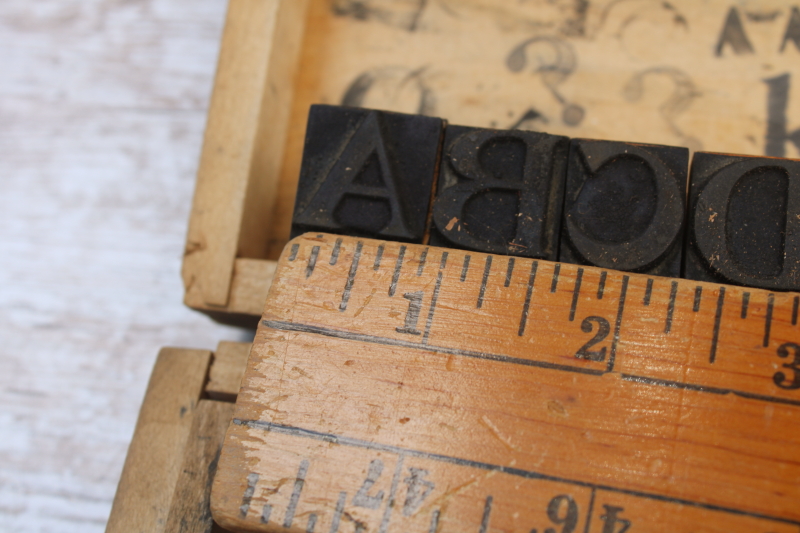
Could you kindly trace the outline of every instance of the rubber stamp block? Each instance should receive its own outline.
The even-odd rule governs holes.
[[[688,235],[685,258],[684,277],[696,280],[723,282],[775,290],[800,290],[800,161],[772,158],[709,153],[694,154],[691,170],[691,180],[689,200]]]
[[[512,130],[506,131],[455,126],[447,126],[437,194],[433,204],[430,244],[485,252],[556,260],[563,194],[563,184],[569,143],[568,138],[541,133]]]
[[[437,173],[437,161],[444,122],[437,118],[346,107],[314,105],[310,110],[292,227],[292,238],[309,230],[421,243],[424,235],[434,180]]]
[[[571,143],[567,176],[559,261],[626,271],[634,271],[666,276],[680,276],[684,229],[685,199],[689,152],[687,148],[582,139],[573,139]]]

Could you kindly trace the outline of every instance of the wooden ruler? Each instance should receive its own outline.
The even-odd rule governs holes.
[[[306,235],[291,242],[283,253],[256,338],[214,484],[211,506],[216,520],[228,529],[246,531],[367,532],[431,532],[618,533],[641,531],[688,532],[800,532],[800,356],[797,295],[625,273],[573,265],[331,235]]]

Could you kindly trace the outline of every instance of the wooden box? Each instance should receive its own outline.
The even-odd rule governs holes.
[[[677,145],[699,150],[796,157],[798,152],[797,83],[792,84],[800,48],[800,10],[781,0],[670,0],[615,1],[611,0],[230,0],[199,170],[183,265],[186,304],[221,321],[253,325],[260,314],[278,256],[288,238],[308,108],[311,103],[345,104],[440,116],[455,124],[500,128],[526,128],[573,136]]]
[[[215,352],[177,348],[162,348],[153,369],[113,504],[106,531],[112,533],[138,531],[152,533],[202,532],[223,531],[212,521],[209,505],[211,484],[225,433],[232,417],[234,404],[251,345],[247,343],[221,342]]]

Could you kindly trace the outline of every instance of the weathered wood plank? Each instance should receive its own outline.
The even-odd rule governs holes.
[[[180,475],[184,449],[192,428],[192,417],[203,390],[212,354],[208,351],[171,348],[163,348],[160,353],[153,370],[117,491],[106,529],[107,533],[151,533],[163,531],[169,514],[176,483]]]
[[[185,253],[183,276],[187,291],[197,285],[205,305],[221,307],[228,305],[236,255],[254,258],[264,257],[268,232],[268,220],[276,189],[280,157],[283,151],[296,62],[296,55],[304,26],[305,0],[231,0],[228,12],[203,146]]]
[[[251,345],[250,343],[242,343],[222,341],[217,347],[209,372],[209,379],[204,390],[210,399],[230,402],[234,402],[238,393],[242,377],[243,377]]]
[[[168,533],[212,533],[214,526],[209,505],[211,488],[219,456],[226,430],[232,418],[234,404],[220,401],[200,400],[194,412],[190,434],[185,446],[180,473],[177,481],[164,531]]]

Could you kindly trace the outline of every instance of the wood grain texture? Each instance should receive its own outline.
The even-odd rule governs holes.
[[[212,307],[207,305],[204,300],[198,284],[191,284],[187,286],[184,298],[185,305],[195,309],[200,309],[212,316],[220,322],[247,327],[256,328],[257,318],[263,307],[276,266],[276,261],[266,260],[239,258],[234,261],[234,268],[230,291],[230,299],[227,307]]]
[[[225,12],[226,0],[200,0],[188,6],[175,0],[120,1],[112,0],[0,1],[0,46],[3,50],[0,83],[0,339],[0,524],[0,530],[34,533],[98,533],[104,530],[150,373],[161,346],[213,349],[221,339],[247,340],[246,332],[221,326],[182,305],[181,260],[207,108]]]
[[[216,530],[210,512],[210,491],[225,433],[232,417],[234,404],[220,401],[200,400],[193,414],[192,426],[185,446],[180,473],[176,483],[164,531],[171,533],[210,533]]]
[[[799,444],[800,399],[794,386],[798,365],[795,353],[797,295],[648,276],[516,258],[512,271],[506,257],[412,245],[402,245],[347,237],[342,243],[335,266],[329,261],[336,236],[308,234],[291,242],[281,259],[255,342],[213,488],[212,509],[216,520],[227,528],[251,531],[305,530],[312,521],[318,530],[525,531],[565,528],[570,508],[576,512],[570,531],[605,532],[608,522],[645,531],[799,531],[800,468],[794,454]],[[747,317],[741,316],[747,292]]]
[[[106,529],[108,533],[147,533],[164,531],[171,510],[173,498],[178,480],[182,477],[182,466],[184,462],[184,451],[193,429],[193,415],[202,394],[212,355],[206,351],[165,348],[160,353],[153,370],[117,491]]]
[[[233,402],[236,398],[252,344],[222,341],[217,347],[209,371],[208,381],[205,387],[205,392],[210,399]]]
[[[185,285],[190,288],[197,284],[203,301],[211,306],[224,307],[228,305],[236,255],[254,258],[264,257],[269,222],[265,214],[271,212],[277,185],[278,159],[283,149],[296,62],[295,58],[304,26],[305,0],[286,2],[278,0],[232,0],[229,5],[198,175],[186,248],[183,273]]]

